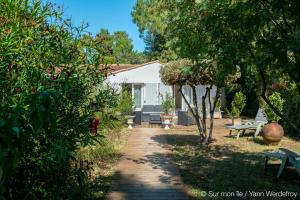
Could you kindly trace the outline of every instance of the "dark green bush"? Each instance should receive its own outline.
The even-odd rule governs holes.
[[[298,112],[299,114],[300,112],[300,95],[297,94],[296,88],[294,84],[291,84],[291,86],[287,87],[282,91],[281,92],[284,99],[283,113],[288,119],[292,123],[300,130],[300,120]],[[295,135],[299,137],[299,130],[297,133],[288,123],[284,123],[283,125],[284,127],[285,133],[291,135]]]
[[[82,42],[82,27],[73,27],[70,21],[61,18],[61,14],[50,4],[43,4],[38,1],[14,0],[0,0],[0,112],[0,196],[10,199],[66,199],[68,188],[73,183],[80,186],[84,177],[84,166],[74,159],[74,153],[79,147],[93,143],[101,138],[101,130],[96,134],[90,133],[90,124],[96,113],[115,106],[115,96],[109,88],[99,87],[105,78],[98,69],[90,63],[91,57],[95,62],[102,56],[104,52],[86,51],[94,46]]]

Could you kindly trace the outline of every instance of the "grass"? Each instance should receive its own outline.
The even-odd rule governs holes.
[[[265,145],[262,138],[253,139],[253,134],[244,136],[237,139],[228,136],[228,130],[224,129],[225,120],[216,120],[216,124],[214,132],[214,136],[215,142],[208,147],[202,147],[198,144],[199,139],[195,128],[183,129],[176,129],[166,132],[167,140],[186,187],[190,199],[227,199],[242,199],[236,195],[238,190],[245,195],[247,191],[247,199],[257,199],[250,195],[250,191],[259,192],[255,195],[266,195],[266,191],[276,191],[274,192],[285,191],[298,192],[298,199],[300,194],[300,182],[298,174],[292,169],[288,169],[284,177],[278,180],[276,177],[278,167],[272,167],[265,171],[263,170],[264,159],[260,152],[267,150],[277,149],[279,147],[283,147],[300,152],[300,142],[286,137],[284,137],[280,145],[275,147]],[[282,199],[279,197],[275,197],[271,199]],[[207,196],[209,191],[211,191],[210,196]],[[213,192],[216,196],[213,198]]]
[[[107,131],[106,136],[101,143],[96,145],[83,148],[78,151],[76,156],[77,160],[84,160],[89,162],[90,166],[85,169],[88,173],[88,178],[85,183],[83,189],[84,194],[80,196],[75,192],[75,199],[87,199],[91,200],[98,199],[104,199],[105,195],[111,187],[112,180],[114,175],[115,167],[122,155],[122,149],[126,143],[131,130],[126,129],[116,129]]]

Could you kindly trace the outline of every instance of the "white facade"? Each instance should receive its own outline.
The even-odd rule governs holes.
[[[162,65],[158,62],[153,62],[155,63],[151,63],[131,68],[133,69],[128,69],[123,71],[117,72],[115,74],[108,77],[108,81],[112,83],[158,83],[162,83],[159,75],[159,71]]]
[[[188,107],[183,99],[183,98],[175,88],[175,87],[163,84],[161,80],[159,71],[162,66],[162,64],[157,61],[150,63],[125,69],[126,70],[116,72],[112,75],[107,78],[107,82],[113,85],[120,90],[122,84],[129,84],[132,89],[132,96],[135,102],[135,106],[138,111],[145,105],[161,105],[163,98],[165,98],[168,93],[169,96],[173,96],[176,106],[176,110],[188,110]],[[196,89],[198,100],[198,104],[201,108],[201,99],[204,94],[207,86],[199,85]],[[183,86],[183,92],[188,101],[192,104],[192,89],[188,86]],[[211,92],[212,99],[214,98],[215,88],[213,88]],[[206,103],[208,104],[208,100]]]
[[[163,84],[160,78],[159,70],[163,66],[158,61],[127,69],[123,71],[115,72],[115,74],[111,75],[107,78],[107,82],[111,83],[116,87],[120,89],[122,84],[131,84],[132,90],[132,95],[134,100],[136,104],[135,106],[137,110],[141,109],[143,105],[160,105],[163,99],[167,94],[172,96],[172,86],[168,86]]]

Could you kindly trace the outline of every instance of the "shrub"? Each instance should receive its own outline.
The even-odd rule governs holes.
[[[164,108],[164,112],[167,116],[168,115],[172,112],[172,110],[174,107],[174,101],[172,97],[172,95],[171,97],[168,93],[165,98],[164,100],[163,98],[162,104],[163,110]]]
[[[300,113],[300,95],[291,95],[289,94],[285,99],[283,113],[287,116],[291,123],[293,123],[297,128],[298,126],[298,130],[300,130],[300,120],[299,115],[298,115],[295,113]],[[299,131],[297,132],[295,132],[293,128],[287,123],[283,123],[284,127],[286,133],[291,133],[298,134],[299,137]]]
[[[123,115],[132,115],[133,111],[134,103],[130,94],[127,90],[123,90],[120,95],[118,99],[118,103],[117,110]]]
[[[95,118],[95,112],[102,112],[115,106],[115,97],[109,88],[97,87],[103,83],[104,77],[98,67],[90,65],[89,58],[94,57],[85,49],[92,48],[92,44],[82,44],[81,39],[81,27],[73,27],[70,21],[61,18],[62,13],[56,11],[52,4],[43,4],[39,1],[7,0],[0,0],[0,101],[0,198],[15,199],[65,199],[67,187],[73,183],[80,184],[84,173],[80,165],[74,168],[74,152],[82,146],[92,144],[101,138],[101,131],[95,131],[98,127],[94,126],[92,134],[90,130],[91,124]],[[102,56],[101,51],[97,55]]]
[[[241,92],[237,92],[234,97],[233,101],[231,103],[231,111],[229,111],[227,110],[228,117],[229,115],[233,120],[233,118],[237,118],[241,116],[240,115],[242,111],[246,104],[246,96]]]
[[[269,100],[273,106],[279,110],[281,112],[282,112],[284,104],[284,101],[281,97],[280,93],[276,92],[273,92],[272,95],[269,96]],[[270,108],[268,104],[265,104],[264,109],[264,111],[269,121],[271,121],[278,122],[281,118]]]

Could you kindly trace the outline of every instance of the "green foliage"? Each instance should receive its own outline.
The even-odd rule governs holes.
[[[283,111],[284,101],[281,97],[280,93],[276,92],[273,92],[272,95],[269,96],[269,99],[273,106],[279,110],[281,112]],[[276,114],[274,112],[267,103],[266,105],[265,103],[264,110],[264,111],[266,115],[268,120],[271,121],[278,122],[281,118]]]
[[[122,116],[128,115],[132,115],[133,112],[134,102],[131,95],[127,90],[123,90],[120,95],[118,99],[118,105],[116,109],[116,110],[120,112]]]
[[[190,60],[186,59],[182,59],[178,60],[169,62],[163,66],[160,70],[160,75],[161,79],[165,84],[172,85],[194,85],[194,86],[198,85],[203,84],[203,85],[212,83],[212,75],[211,71],[206,70],[204,67],[200,69],[196,70],[193,69],[193,64]]]
[[[102,138],[102,131],[98,126],[98,132],[91,132],[91,123],[94,119],[96,112],[103,112],[115,107],[116,98],[115,94],[111,92],[111,88],[102,87],[104,76],[97,66],[106,53],[103,48],[96,48],[94,43],[82,35],[83,27],[74,27],[70,21],[61,17],[62,13],[56,10],[52,4],[43,4],[39,1],[7,0],[0,0],[0,102],[0,198],[19,199],[67,199],[68,186],[74,184],[82,184],[82,178],[85,172],[82,165],[73,166],[74,161],[74,152],[82,146],[95,143]],[[104,118],[100,119],[100,128],[103,124],[106,114],[102,114]]]
[[[268,89],[283,82],[290,84],[294,84],[296,88],[296,95],[300,95],[300,48],[299,44],[300,40],[299,33],[300,24],[299,9],[299,4],[298,0],[285,1],[255,1],[251,0],[239,1],[228,1],[224,0],[216,1],[184,1],[138,0],[135,6],[132,14],[135,21],[141,29],[141,31],[148,31],[153,34],[156,33],[159,37],[164,39],[164,46],[169,47],[181,58],[186,58],[193,61],[194,66],[192,71],[204,70],[201,61],[206,60],[212,60],[214,64],[212,67],[207,67],[209,71],[213,71],[213,76],[214,84],[220,87],[228,84],[228,76],[241,73],[241,78],[230,84],[239,84],[243,92],[249,96],[248,101],[247,109],[256,110],[257,105],[256,96],[264,96]],[[288,116],[284,120],[289,123]],[[296,126],[295,131],[299,130],[299,126]],[[295,109],[299,103],[294,103]],[[253,94],[256,89],[257,95]],[[250,105],[253,101],[256,104]]]
[[[283,114],[284,112],[285,116],[289,116],[289,120],[298,127],[300,127],[300,120],[297,114],[295,114],[300,112],[300,95],[298,95],[290,96],[290,94],[283,100],[285,100],[284,103]],[[286,132],[289,133],[296,133],[288,123],[284,123],[284,127]]]
[[[172,112],[172,108],[173,110],[175,106],[174,104],[174,100],[168,93],[164,99],[163,98],[162,105],[164,112],[166,115],[170,115]]]
[[[106,136],[98,143],[80,148],[74,156],[78,161],[84,161],[82,162],[76,162],[77,166],[83,165],[82,169],[85,175],[82,180],[82,186],[77,186],[71,185],[70,192],[67,199],[103,199],[110,188],[112,181],[114,173],[113,167],[114,167],[121,157],[121,149],[125,144],[129,135],[126,128],[122,130],[120,126],[119,128],[112,129],[107,129],[102,133]]]
[[[146,45],[145,51],[146,55],[152,59],[157,59],[168,62],[178,58],[176,54],[171,47],[166,37],[166,30],[168,21],[165,21],[167,15],[169,11],[166,9],[166,5],[165,1],[159,0],[137,0],[131,13],[134,23],[136,23],[139,28],[142,37]]]
[[[117,31],[112,34],[106,29],[102,29],[94,37],[90,35],[84,35],[81,39],[84,44],[86,44],[85,51],[89,53],[89,59],[90,63],[107,65],[117,63],[128,64],[126,63],[134,64],[138,64],[147,62],[147,58],[144,54],[133,50],[133,46],[132,41],[129,37],[127,33],[123,31]]]
[[[237,92],[234,97],[233,101],[231,103],[231,109],[229,112],[227,109],[227,114],[232,118],[236,118],[240,117],[240,115],[246,104],[246,96],[241,92]]]

